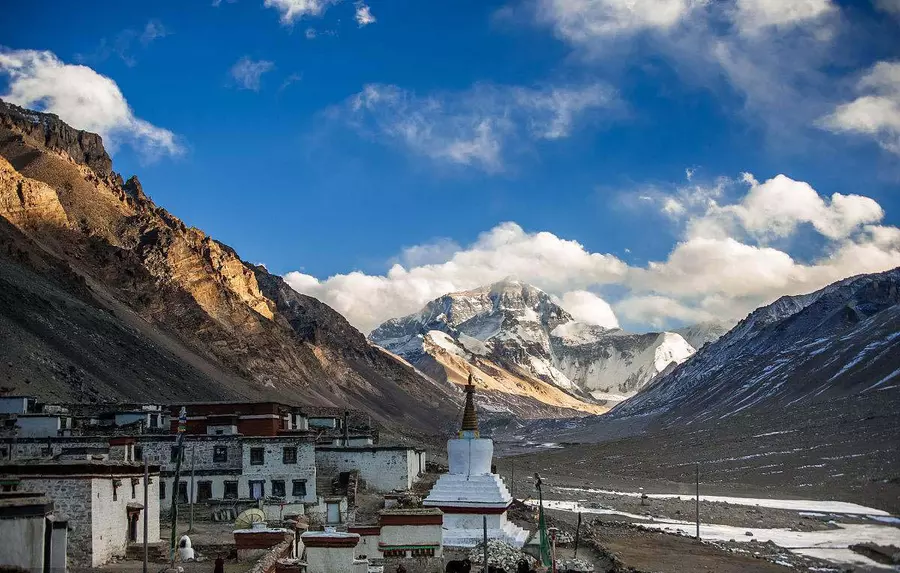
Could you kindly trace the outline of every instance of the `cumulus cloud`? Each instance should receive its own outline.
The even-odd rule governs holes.
[[[882,61],[873,66],[859,81],[856,89],[861,95],[850,102],[839,105],[833,112],[819,120],[818,125],[827,130],[837,133],[848,133],[866,136],[876,140],[883,148],[893,153],[900,154],[900,61],[891,62]]]
[[[296,21],[306,17],[317,17],[322,15],[327,9],[331,5],[337,4],[340,0],[264,0],[264,6],[275,9],[279,12],[281,23],[285,25],[291,25]]]
[[[472,244],[459,250],[442,262],[406,267],[398,263],[393,265],[385,275],[370,275],[359,272],[337,275],[321,281],[314,277],[297,272],[288,273],[284,278],[295,290],[318,298],[338,310],[355,325],[366,333],[387,319],[417,311],[427,302],[449,292],[470,289],[495,282],[511,276],[553,293],[563,294],[575,290],[582,290],[589,285],[602,285],[621,281],[627,269],[626,265],[613,255],[589,252],[578,242],[562,239],[548,232],[528,233],[515,223],[503,223],[483,234]]]
[[[230,72],[231,77],[239,88],[255,91],[259,91],[261,84],[261,79],[264,74],[274,69],[274,62],[263,60],[253,60],[246,55],[240,59],[231,67]]]
[[[355,18],[359,27],[363,27],[375,23],[376,19],[372,13],[370,7],[363,2],[355,2]]]
[[[560,306],[566,310],[579,322],[601,326],[605,328],[619,328],[619,323],[611,306],[604,300],[595,294],[585,290],[576,290],[564,293],[559,302]]]
[[[284,277],[293,288],[328,303],[364,332],[370,330],[385,320],[418,311],[426,302],[449,292],[470,289],[512,276],[549,292],[578,320],[610,327],[623,320],[631,329],[667,328],[700,321],[738,319],[781,296],[810,292],[850,275],[882,271],[900,265],[900,228],[881,224],[885,213],[874,200],[854,194],[833,194],[830,198],[819,195],[810,185],[782,175],[760,182],[747,173],[739,180],[718,179],[705,187],[695,180],[686,188],[673,191],[669,196],[681,205],[682,236],[664,259],[632,267],[611,254],[591,252],[576,242],[546,232],[528,233],[515,223],[504,223],[481,235],[472,245],[460,246],[447,239],[405,249],[387,273],[375,276],[359,272],[336,275],[324,280],[294,271]],[[801,260],[787,249],[766,244],[771,237],[789,238],[796,235],[802,225],[821,235],[823,250]],[[664,193],[658,192],[641,203],[663,210],[666,204]],[[621,293],[614,300],[594,294],[611,288]],[[730,199],[732,188],[740,190],[740,196]]]
[[[598,108],[614,108],[618,103],[615,92],[603,84],[591,83],[582,85],[534,87],[506,86],[479,84],[464,92],[440,93],[422,96],[394,85],[370,84],[349,99],[342,107],[332,110],[332,114],[345,119],[353,126],[376,137],[397,143],[416,154],[451,163],[476,167],[488,172],[501,171],[504,166],[504,150],[513,141],[563,138],[571,133],[576,118]]]
[[[0,98],[21,106],[53,113],[73,127],[100,134],[108,148],[113,150],[122,144],[130,145],[148,157],[155,157],[164,154],[175,155],[183,151],[174,133],[136,117],[115,81],[86,66],[66,64],[49,51],[24,50],[0,50],[0,72],[9,76],[9,91]]]

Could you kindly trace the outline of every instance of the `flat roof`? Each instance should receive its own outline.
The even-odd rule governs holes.
[[[410,446],[392,445],[361,445],[339,446],[317,445],[315,450],[328,451],[384,451],[405,451],[412,450],[418,452],[424,452],[424,448],[418,448]]]
[[[82,475],[88,474],[103,477],[112,477],[116,474],[133,475],[143,475],[143,463],[101,460],[18,460],[16,461],[0,463],[0,476],[44,476],[48,475],[59,476]],[[151,464],[148,472],[158,474],[160,470],[159,464]]]
[[[30,517],[34,517],[38,516],[43,517],[54,510],[54,505],[52,500],[44,494],[34,494],[30,495],[15,495],[11,496],[7,495],[0,496],[0,518]]]

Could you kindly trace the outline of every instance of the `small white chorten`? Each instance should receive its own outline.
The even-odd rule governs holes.
[[[440,508],[443,512],[443,545],[454,547],[472,547],[483,541],[483,518],[487,517],[488,538],[501,540],[520,549],[527,539],[528,532],[507,520],[507,510],[512,501],[512,497],[499,476],[491,472],[493,449],[493,440],[479,437],[478,422],[474,402],[474,387],[470,373],[468,383],[465,387],[466,401],[459,438],[448,440],[449,473],[441,475],[422,505]]]

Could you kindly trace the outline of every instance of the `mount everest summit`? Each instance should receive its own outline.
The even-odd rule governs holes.
[[[493,407],[526,415],[551,407],[598,413],[634,394],[662,372],[690,357],[696,350],[680,334],[673,332],[635,334],[578,322],[548,294],[530,285],[514,280],[505,280],[488,286],[447,294],[430,302],[419,312],[383,323],[369,335],[371,341],[400,356],[430,376],[462,383],[470,369],[492,399]],[[710,329],[703,329],[702,335],[714,339]]]

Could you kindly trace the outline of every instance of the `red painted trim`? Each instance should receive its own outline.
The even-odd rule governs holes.
[[[353,548],[357,546],[359,542],[359,537],[336,537],[314,536],[301,536],[302,541],[306,547],[323,548]]]
[[[114,438],[110,438],[109,443],[110,446],[126,445],[130,445],[135,443],[135,439],[132,437],[116,437]]]
[[[348,532],[358,534],[362,536],[375,536],[380,535],[381,530],[380,526],[348,526]]]

